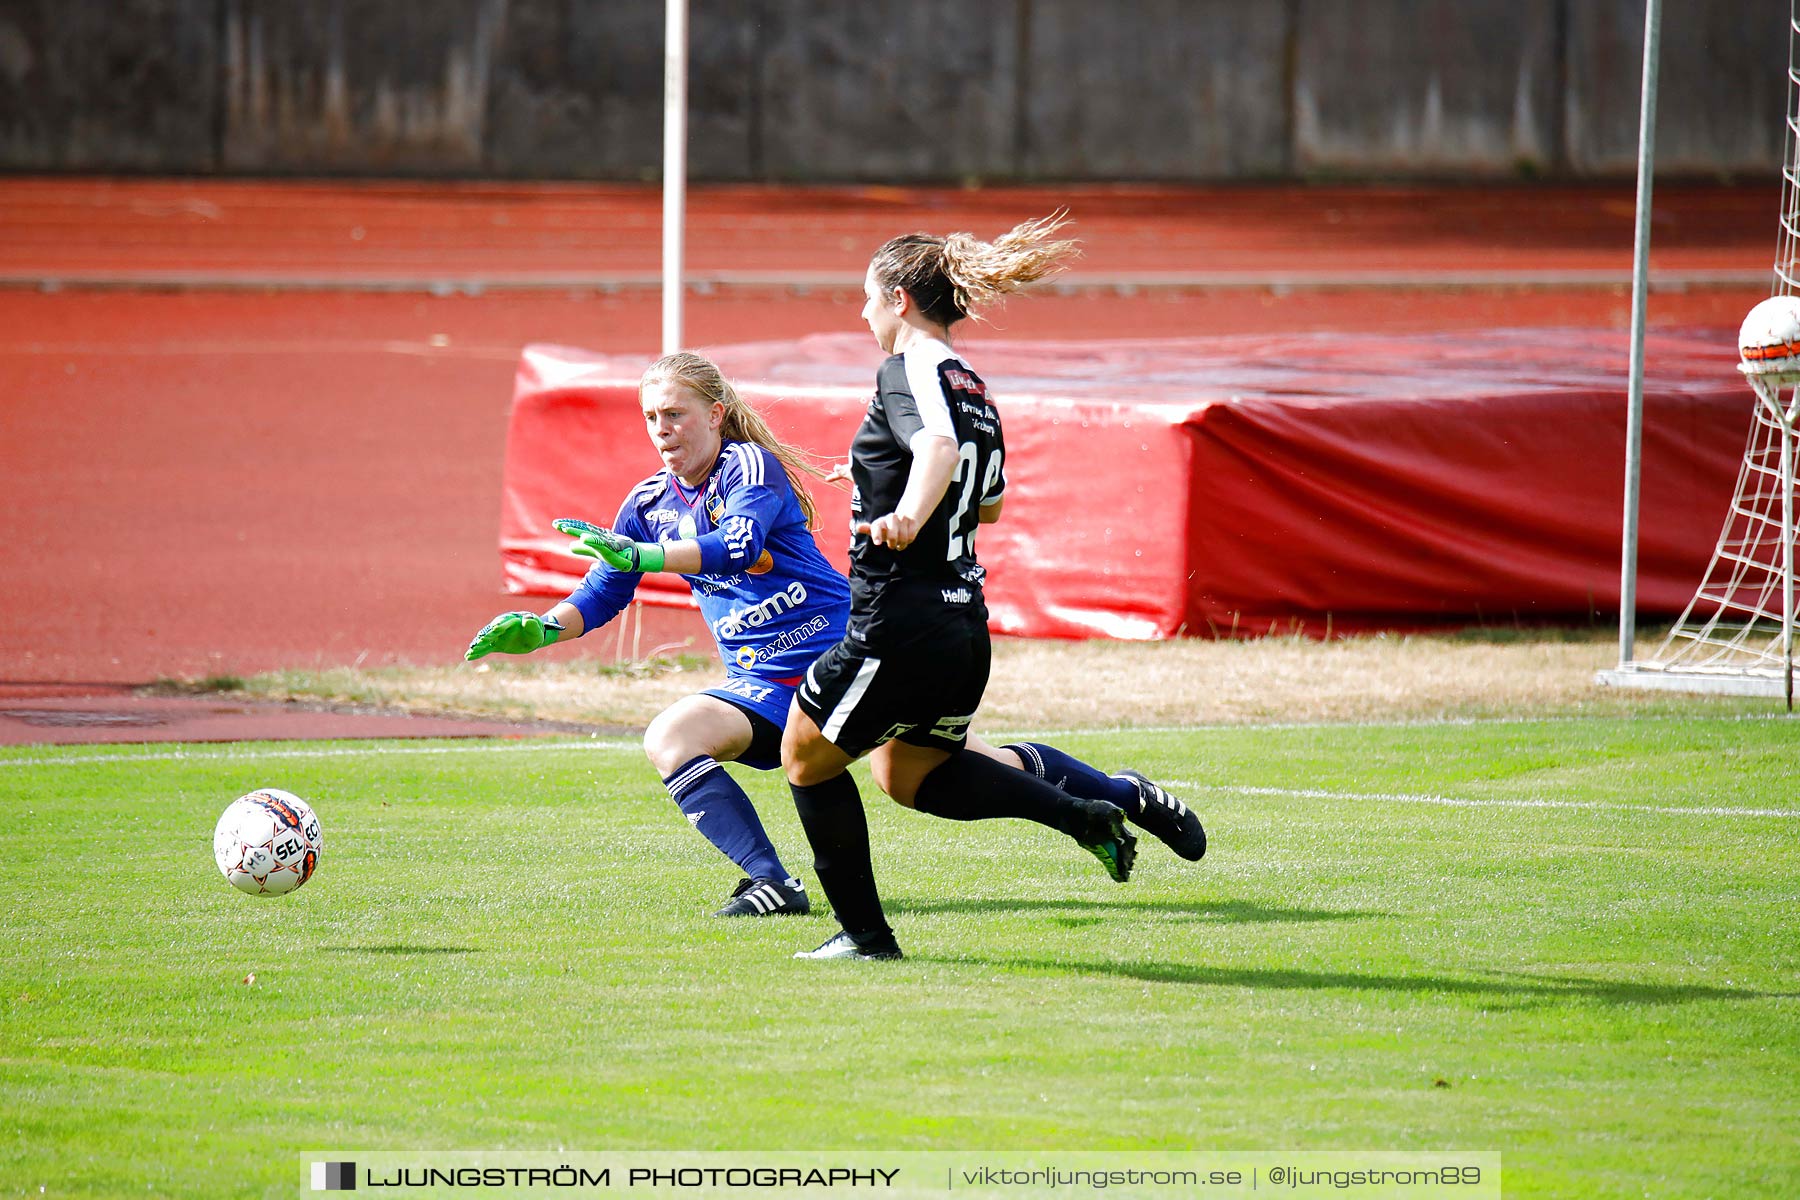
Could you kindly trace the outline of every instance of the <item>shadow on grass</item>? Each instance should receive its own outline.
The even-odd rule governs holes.
[[[1244,901],[1187,903],[998,897],[983,899],[918,900],[897,899],[883,902],[890,912],[913,914],[963,913],[990,915],[1009,913],[1046,913],[1063,925],[1070,922],[1091,923],[1107,913],[1124,913],[1139,916],[1165,915],[1218,924],[1304,923],[1392,918],[1393,914],[1370,910],[1327,910],[1275,907]]]
[[[992,968],[1119,977],[1148,982],[1210,987],[1240,987],[1264,990],[1319,991],[1336,990],[1431,994],[1480,1000],[1494,1007],[1529,1008],[1575,1000],[1627,1006],[1663,1006],[1705,1001],[1737,1001],[1798,998],[1799,993],[1687,984],[1666,984],[1494,971],[1480,972],[1486,979],[1420,975],[1390,975],[1274,969],[1228,968],[1166,963],[1082,962],[1024,959],[931,956],[928,961]]]
[[[416,956],[429,955],[451,955],[480,953],[476,948],[455,946],[435,946],[400,944],[361,946],[355,945],[325,946],[320,949],[327,953],[352,954],[375,954]]]

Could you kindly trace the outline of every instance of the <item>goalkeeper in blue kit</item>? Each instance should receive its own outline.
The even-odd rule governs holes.
[[[809,529],[814,517],[811,498],[797,478],[810,470],[800,452],[781,443],[707,358],[679,352],[653,363],[639,383],[644,420],[665,468],[631,489],[610,530],[575,519],[556,520],[555,528],[573,537],[572,551],[599,560],[574,592],[544,615],[516,611],[498,617],[477,633],[465,655],[472,660],[491,652],[526,653],[601,627],[626,608],[644,572],[680,573],[693,591],[727,672],[723,682],[674,703],[651,720],[643,747],[676,804],[700,833],[743,870],[744,877],[715,916],[751,916],[805,913],[811,906],[802,882],[783,865],[746,792],[720,765],[732,761],[765,771],[778,767],[781,737],[794,687],[811,661],[842,634],[848,607],[847,582],[820,552]]]
[[[815,473],[801,452],[780,442],[708,359],[684,351],[659,359],[642,376],[640,395],[647,431],[665,467],[630,490],[610,529],[567,517],[553,524],[574,539],[571,551],[598,560],[575,591],[545,614],[510,612],[491,620],[472,640],[465,656],[472,661],[492,652],[522,654],[574,639],[613,620],[629,603],[644,572],[678,572],[693,591],[727,673],[724,681],[669,705],[646,728],[643,747],[676,804],[700,832],[745,875],[715,916],[762,916],[807,913],[811,903],[801,880],[783,865],[748,796],[720,765],[731,761],[760,770],[778,769],[793,696],[811,664],[845,635],[850,607],[849,584],[821,554],[811,531],[816,512],[801,476]],[[998,750],[970,736],[968,748],[1060,784],[1071,793],[1141,807],[1142,797],[1162,791],[1133,773],[1110,777],[1048,746],[1029,744]],[[1194,859],[1205,844],[1190,841],[1176,851]]]

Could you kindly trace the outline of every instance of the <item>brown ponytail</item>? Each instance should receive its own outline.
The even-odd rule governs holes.
[[[946,328],[963,318],[974,316],[1024,285],[1060,272],[1080,252],[1078,240],[1054,240],[1054,235],[1069,223],[1066,210],[1059,210],[1046,217],[1025,222],[987,244],[966,233],[953,233],[945,237],[914,233],[892,239],[878,250],[870,263],[876,284],[885,292],[897,286],[905,290],[927,319]]]

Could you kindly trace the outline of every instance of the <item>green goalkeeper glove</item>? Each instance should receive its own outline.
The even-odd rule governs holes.
[[[523,611],[504,613],[489,622],[473,637],[465,654],[466,661],[473,661],[490,653],[526,654],[555,642],[565,627],[556,618]]]
[[[598,559],[616,570],[624,572],[656,572],[664,569],[665,551],[661,543],[633,541],[610,530],[579,519],[561,518],[552,522],[555,529],[576,539],[569,548],[571,553]]]

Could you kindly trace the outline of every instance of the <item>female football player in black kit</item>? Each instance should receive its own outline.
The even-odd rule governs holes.
[[[999,519],[1005,482],[1001,420],[981,380],[949,345],[950,327],[977,309],[1060,269],[1077,243],[1054,240],[1061,214],[1021,225],[989,245],[966,234],[897,237],[878,250],[866,272],[863,317],[888,358],[879,369],[875,395],[853,443],[848,474],[852,481],[851,616],[844,639],[810,667],[796,693],[784,733],[781,755],[802,824],[814,852],[816,874],[844,930],[801,958],[900,958],[874,883],[866,819],[848,764],[868,753],[877,786],[905,806],[957,821],[1009,817],[1032,820],[1066,833],[1101,860],[1116,881],[1129,878],[1136,840],[1123,826],[1125,813],[1191,861],[1205,853],[1201,823],[1182,803],[1134,771],[1110,777],[1051,748],[1033,744],[996,750],[968,733],[989,676],[990,649],[980,567],[972,547],[977,526]]]

